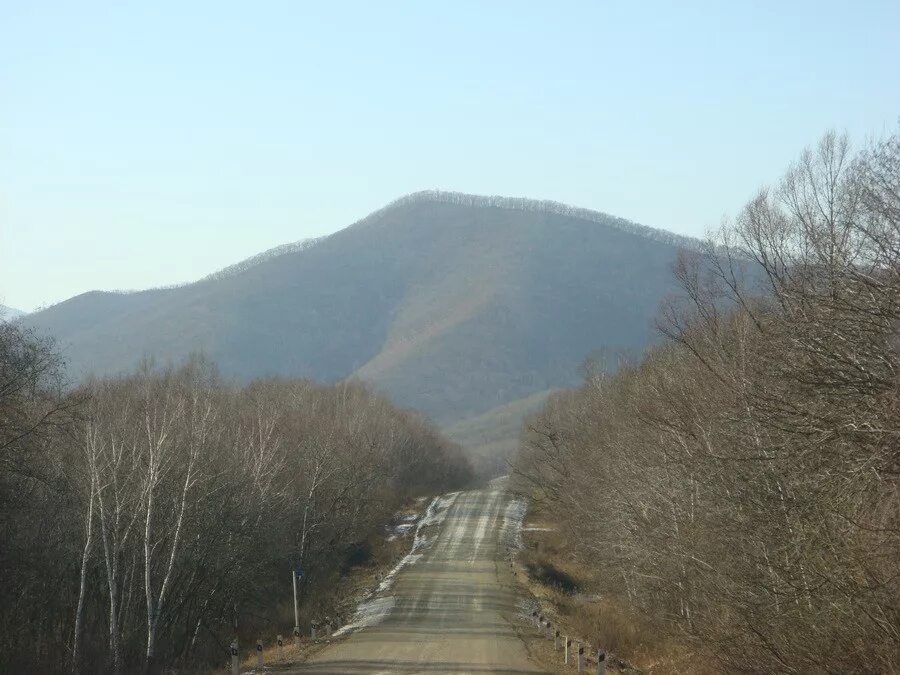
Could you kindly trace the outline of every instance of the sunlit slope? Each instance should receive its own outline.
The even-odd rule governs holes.
[[[303,248],[285,248],[213,277],[182,287],[125,294],[98,292],[84,294],[26,318],[27,324],[55,336],[63,347],[73,375],[122,371],[147,355],[163,361],[201,350],[214,359],[225,374],[242,379],[269,374],[300,375],[328,381],[354,376],[370,380],[402,404],[419,409],[448,425],[538,392],[577,382],[580,364],[595,349],[640,350],[654,338],[653,321],[660,301],[673,290],[670,268],[679,246],[691,242],[600,214],[522,200],[485,199],[446,193],[421,193],[396,202],[348,228]]]
[[[507,472],[507,460],[513,455],[522,432],[522,421],[529,415],[539,410],[555,390],[545,390],[497,407],[475,416],[466,418],[454,423],[443,430],[446,436],[469,450],[469,456],[479,473],[497,475]]]

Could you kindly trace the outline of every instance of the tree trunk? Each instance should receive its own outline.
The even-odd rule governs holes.
[[[96,484],[96,478],[92,476],[88,509],[86,520],[86,538],[82,558],[80,576],[79,593],[75,617],[72,657],[72,669],[75,674],[80,673],[81,646],[83,627],[84,602],[87,583],[87,569],[93,542],[93,512]]]

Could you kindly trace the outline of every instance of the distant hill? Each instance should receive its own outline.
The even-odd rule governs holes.
[[[27,313],[22,310],[20,310],[1,304],[0,304],[0,321],[12,321],[21,317]]]
[[[523,419],[540,409],[547,399],[555,390],[545,390],[497,407],[475,416],[466,418],[444,427],[443,432],[452,440],[467,448],[473,464],[481,473],[498,474],[505,473],[507,468],[506,460],[511,457],[517,447],[522,428]]]
[[[26,317],[25,324],[54,335],[63,346],[72,374],[122,372],[146,354],[167,361],[200,349],[216,360],[224,373],[242,379],[268,374],[301,375],[329,382],[353,376],[371,381],[401,404],[421,410],[448,427],[536,393],[577,382],[582,361],[597,348],[638,352],[654,339],[653,321],[661,299],[673,290],[671,267],[679,247],[695,247],[695,241],[603,214],[554,203],[427,191],[404,197],[343,230],[318,240],[280,247],[186,286],[126,293],[88,292]]]

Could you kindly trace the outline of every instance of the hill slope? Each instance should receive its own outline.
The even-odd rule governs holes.
[[[406,196],[340,232],[306,244],[281,247],[187,286],[130,293],[90,292],[26,317],[26,324],[54,335],[64,348],[73,375],[126,370],[146,354],[166,361],[200,349],[216,360],[225,374],[245,378],[268,374],[300,375],[328,381],[354,376],[370,380],[402,404],[419,409],[448,425],[538,392],[577,382],[580,363],[596,348],[640,350],[654,338],[652,323],[661,299],[673,289],[670,270],[678,248],[695,242],[605,215],[546,202],[429,192]]]

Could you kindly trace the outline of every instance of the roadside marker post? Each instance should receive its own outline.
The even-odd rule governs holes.
[[[585,661],[584,646],[579,644],[577,664],[577,672],[584,673],[585,667]]]
[[[283,638],[281,634],[277,635],[278,659],[280,661],[284,661]]]
[[[263,645],[262,640],[258,639],[256,644],[257,658],[257,665],[260,669],[264,666]]]
[[[315,641],[316,639],[316,623],[315,621],[311,621],[310,626],[310,632],[311,640]]]
[[[554,649],[555,651],[559,651],[560,643],[559,645],[560,639],[560,632],[558,629],[555,631],[554,640]]]
[[[294,631],[296,647],[299,647],[299,639],[300,633],[298,595],[298,590],[297,583],[298,579],[303,577],[303,569],[297,564],[292,572],[293,593],[295,624]]]
[[[239,664],[238,643],[236,639],[231,642],[230,648],[231,660],[231,669],[232,675],[239,675]]]
[[[569,659],[571,644],[571,640],[565,635],[564,648],[564,664],[569,665]]]
[[[605,675],[606,667],[606,654],[602,650],[598,648],[597,657],[597,664],[596,675]]]

